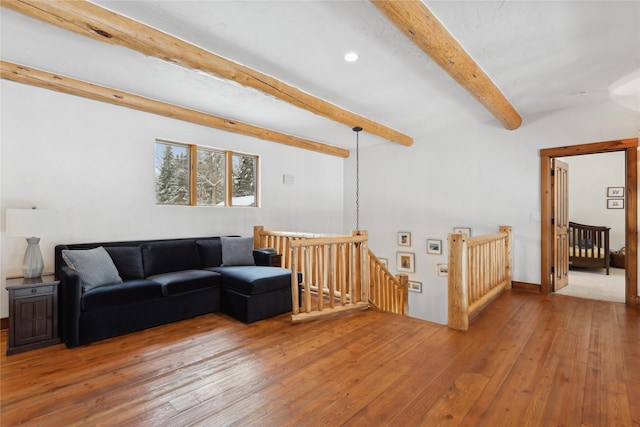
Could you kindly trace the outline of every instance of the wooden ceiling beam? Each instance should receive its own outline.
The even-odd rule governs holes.
[[[44,71],[5,61],[0,61],[0,78],[82,97],[159,115],[226,131],[236,133],[322,153],[345,158],[349,157],[349,150],[344,148],[301,138],[272,130],[182,107],[133,94]]]
[[[445,28],[421,0],[404,0],[400,1],[372,0],[375,6],[404,34],[422,50],[497,118],[506,129],[513,130],[518,128],[522,122],[522,118],[500,90],[463,48],[460,44]]]
[[[86,1],[24,0],[2,0],[2,6],[51,24],[97,40],[131,49],[189,69],[197,70],[221,77],[264,92],[302,109],[346,125],[350,127],[359,126],[365,131],[391,141],[407,146],[413,145],[413,138],[381,124],[346,110],[302,91],[277,79],[214,54],[206,50],[139,22]]]

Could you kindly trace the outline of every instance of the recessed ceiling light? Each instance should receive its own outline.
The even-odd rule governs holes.
[[[355,52],[348,52],[344,57],[345,61],[350,62],[354,62],[358,60],[358,54]]]

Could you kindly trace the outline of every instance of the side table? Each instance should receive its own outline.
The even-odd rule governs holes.
[[[270,257],[270,265],[274,267],[281,267],[282,261],[282,255],[280,254],[272,254]]]
[[[36,278],[6,278],[6,288],[9,292],[9,324],[7,344],[7,355],[18,353],[60,343],[58,324],[58,287],[59,281],[55,280],[54,274],[46,274]]]

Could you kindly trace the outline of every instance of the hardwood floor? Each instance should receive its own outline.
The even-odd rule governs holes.
[[[290,325],[288,315],[247,325],[220,314],[208,315],[72,349],[60,345],[6,357],[6,331],[2,333],[1,426],[24,425],[68,426],[75,425],[177,426],[194,425],[283,426],[320,425],[387,426],[441,425],[486,426],[640,426],[640,313],[621,304],[553,295],[545,296],[514,290],[506,292],[471,321],[469,332],[457,332],[430,322],[372,311],[354,312],[329,320]]]

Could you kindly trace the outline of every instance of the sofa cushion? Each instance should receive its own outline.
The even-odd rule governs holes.
[[[85,292],[94,288],[115,283],[121,283],[122,281],[112,259],[102,246],[96,248],[84,250],[62,250],[62,256],[69,267],[77,272],[83,283],[83,289]]]
[[[215,239],[200,240],[196,241],[200,258],[201,267],[204,268],[218,267],[218,266],[222,265],[222,251],[220,239],[214,238]]]
[[[235,290],[248,295],[264,293],[279,289],[291,287],[291,270],[277,267],[263,266],[224,266],[210,269],[222,274],[222,283],[223,287]]]
[[[253,254],[253,237],[222,237],[220,238],[222,250],[222,266],[246,266],[255,265]]]
[[[142,279],[140,280],[133,280],[115,284],[107,285],[95,288],[83,293],[81,300],[81,310],[85,312],[132,303],[154,299],[163,297],[161,284],[148,280]]]
[[[144,277],[144,273],[141,248],[138,246],[132,246],[128,247],[105,247],[105,249],[109,254],[113,261],[117,269],[122,280],[143,279]]]
[[[151,276],[147,278],[162,285],[162,293],[166,296],[197,290],[212,286],[220,286],[222,279],[220,274],[212,271],[202,270],[183,270]]]
[[[144,272],[144,277],[185,270],[200,269],[200,264],[198,250],[194,240],[174,240],[169,241],[146,243],[142,245],[142,253]]]

